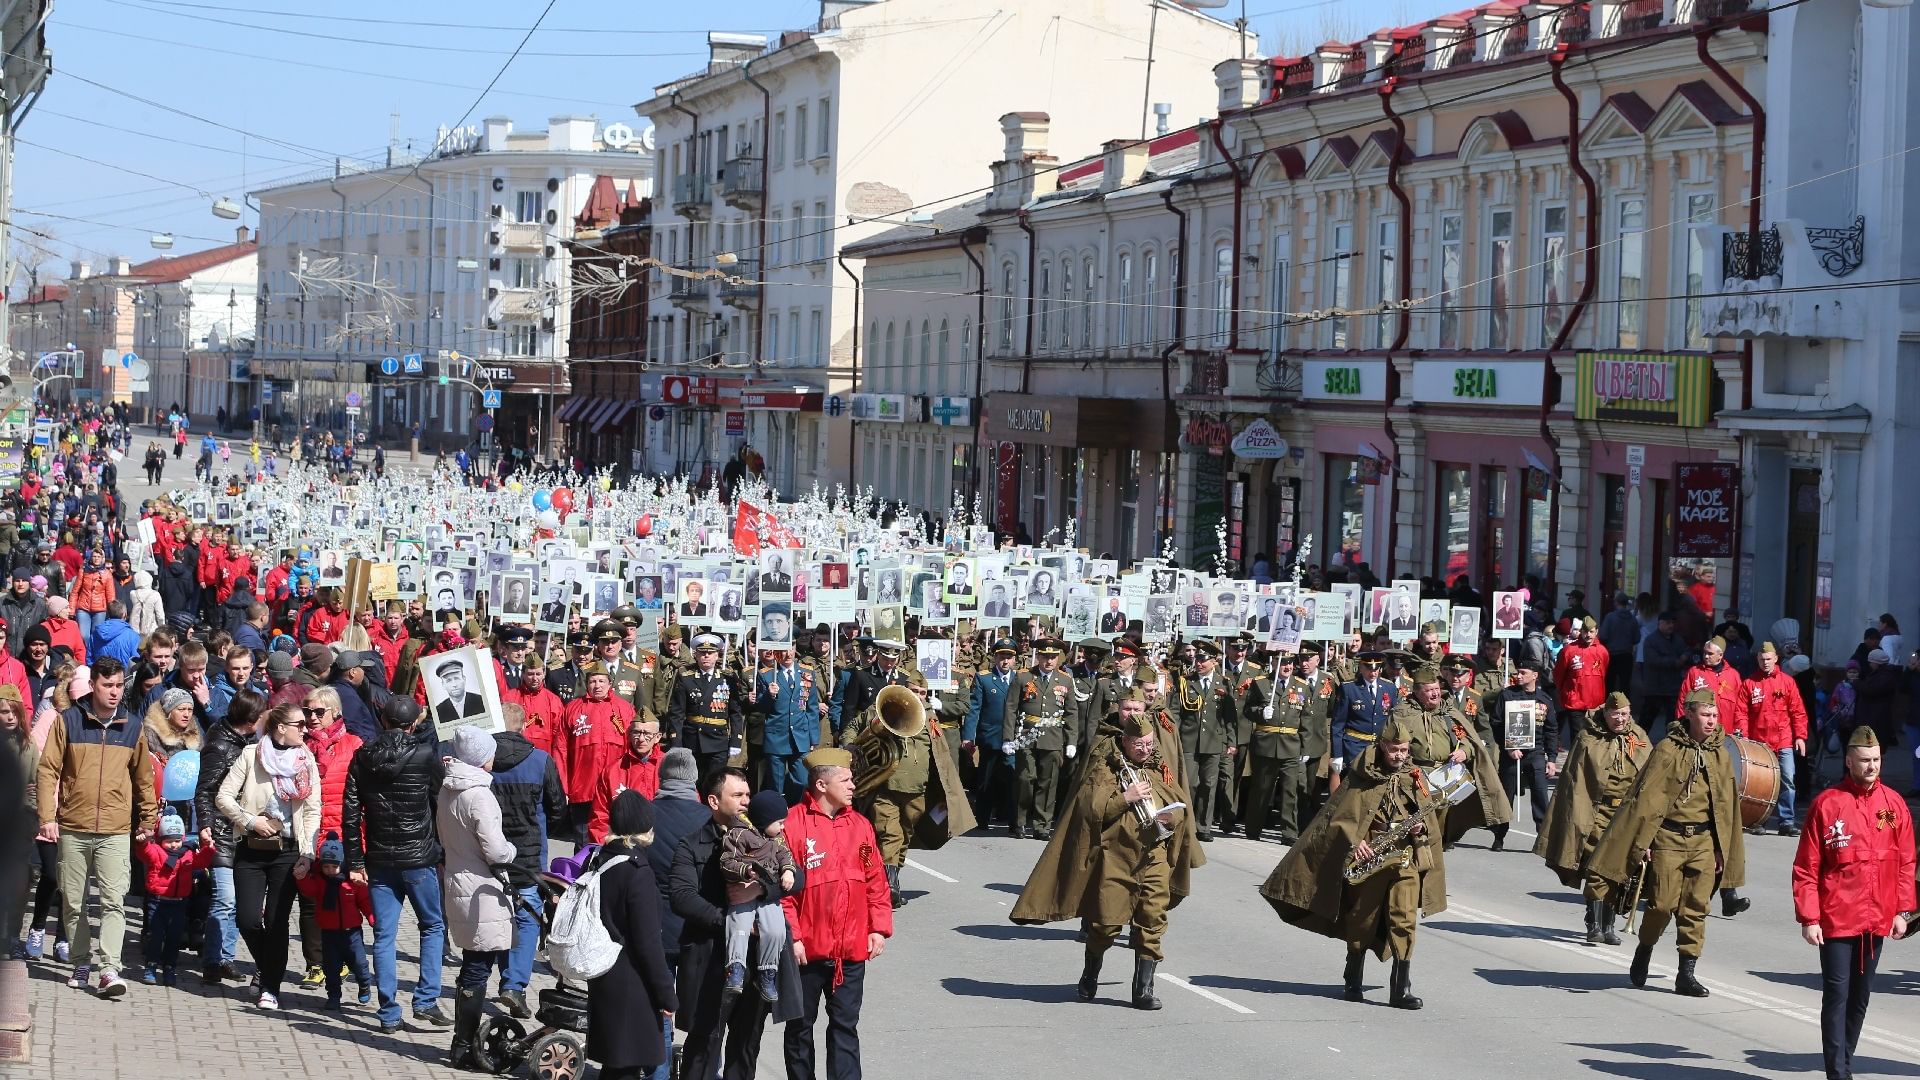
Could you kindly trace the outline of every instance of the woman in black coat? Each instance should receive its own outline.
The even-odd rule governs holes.
[[[627,790],[614,799],[609,809],[609,834],[594,863],[599,866],[621,854],[629,859],[605,872],[600,879],[600,916],[611,939],[622,946],[621,958],[606,973],[589,981],[587,1056],[601,1066],[601,1075],[609,1080],[643,1076],[668,1060],[662,1021],[678,1010],[673,978],[665,960],[660,929],[660,891],[645,850],[652,840],[653,814],[650,802],[637,791]],[[653,1017],[652,1023],[639,1022],[642,1017]]]
[[[197,581],[198,545],[188,542],[177,548],[173,559],[161,566],[157,586],[161,596],[163,609],[170,620],[178,613],[195,613],[198,608],[200,588]]]

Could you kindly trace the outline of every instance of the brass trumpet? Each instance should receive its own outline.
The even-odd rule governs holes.
[[[848,742],[846,748],[853,757],[852,771],[855,779],[855,799],[861,799],[878,790],[898,767],[907,740],[917,737],[926,729],[926,709],[916,692],[904,686],[890,685],[879,690],[874,703],[863,717],[859,733]]]
[[[1160,811],[1154,804],[1151,793],[1146,798],[1129,804],[1133,809],[1142,826],[1151,826],[1157,831],[1156,841],[1165,841],[1173,835],[1173,829],[1158,818]],[[1124,791],[1144,779],[1122,754],[1117,758],[1116,777]]]

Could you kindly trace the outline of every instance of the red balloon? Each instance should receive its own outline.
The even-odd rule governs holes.
[[[552,505],[564,515],[574,507],[574,495],[570,488],[560,487],[553,490],[551,497]]]
[[[650,514],[643,515],[637,520],[635,528],[636,536],[643,539],[651,535],[653,524]]]

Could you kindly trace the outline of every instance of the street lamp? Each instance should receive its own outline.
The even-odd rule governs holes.
[[[241,215],[241,208],[239,204],[228,198],[219,198],[214,201],[211,208],[213,215],[224,220],[238,220]]]

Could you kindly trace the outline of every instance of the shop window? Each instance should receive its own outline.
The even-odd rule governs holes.
[[[1365,560],[1365,505],[1368,485],[1362,482],[1362,461],[1354,457],[1328,457],[1326,461],[1326,516],[1321,535],[1334,538],[1339,561],[1349,566]]]
[[[1554,478],[1542,470],[1530,469],[1526,471],[1527,487],[1525,502],[1525,550],[1523,555],[1525,572],[1545,581],[1554,538],[1552,534],[1553,488]]]
[[[1600,488],[1602,496],[1601,579],[1600,592],[1604,597],[1625,588],[1626,530],[1626,517],[1627,487],[1623,476],[1615,474],[1602,474]]]
[[[1483,502],[1483,529],[1480,541],[1479,578],[1474,584],[1484,592],[1506,586],[1507,494],[1508,471],[1502,466],[1486,466],[1481,469],[1481,495]]]
[[[1450,583],[1455,577],[1468,570],[1470,557],[1472,488],[1470,468],[1463,466],[1442,464],[1437,466],[1435,487],[1437,501],[1432,518],[1435,524],[1435,551],[1433,565],[1443,580]]]

